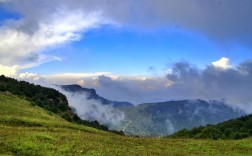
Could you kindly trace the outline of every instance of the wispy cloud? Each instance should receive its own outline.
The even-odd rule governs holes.
[[[101,19],[101,12],[97,11],[88,12],[86,13],[82,11],[76,10],[67,10],[63,7],[55,7],[54,10],[50,10],[50,12],[44,12],[48,15],[46,17],[42,16],[40,17],[39,15],[34,17],[26,14],[27,12],[20,12],[25,14],[19,19],[10,21],[6,21],[3,26],[0,27],[0,60],[1,64],[6,65],[12,66],[14,62],[19,64],[21,68],[29,68],[40,64],[46,62],[54,60],[61,60],[61,58],[56,56],[51,56],[47,54],[43,53],[43,50],[64,44],[73,41],[80,40],[84,32],[92,28],[96,28],[100,25],[109,22]],[[33,8],[27,8],[28,10],[31,9],[29,14],[37,14],[43,7],[36,10],[32,10]],[[39,7],[35,5],[34,7]]]
[[[66,95],[70,106],[74,108],[79,117],[85,120],[92,120],[90,121],[96,120],[103,124],[107,125],[110,129],[113,129],[120,124],[121,121],[124,120],[124,113],[121,111],[117,109],[113,108],[113,106],[109,105],[104,105],[100,102],[102,101],[88,99],[88,95],[85,94],[87,93],[82,92],[76,93],[68,92],[62,89],[58,88],[55,89],[57,89],[65,95]]]
[[[219,60],[214,62],[212,62],[212,65],[217,68],[227,69],[232,67],[229,62],[230,61],[229,58],[223,57]]]

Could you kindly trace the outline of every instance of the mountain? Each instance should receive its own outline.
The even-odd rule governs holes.
[[[132,103],[128,102],[124,102],[112,101],[104,98],[98,95],[94,89],[92,89],[84,88],[78,85],[75,84],[71,85],[61,85],[61,88],[66,91],[74,93],[78,93],[83,94],[88,97],[86,98],[92,100],[97,100],[101,102],[102,104],[107,105],[112,105],[114,107],[132,107],[133,105]]]
[[[252,136],[252,114],[244,116],[234,119],[232,119],[215,125],[199,126],[201,127],[194,128],[191,130],[183,129],[168,137],[179,138],[201,138],[207,139],[205,138],[218,139],[239,139],[248,137]]]
[[[62,88],[66,91],[74,93],[80,93],[80,95],[87,96],[87,99],[92,99],[100,101],[105,105],[112,105],[116,108],[124,112],[125,118],[120,124],[116,126],[111,128],[119,131],[123,130],[127,135],[151,136],[170,135],[182,129],[192,129],[192,128],[209,124],[214,124],[245,115],[243,111],[236,109],[234,109],[222,102],[213,100],[212,101],[196,100],[189,100],[171,101],[155,103],[147,103],[136,105],[135,106],[128,102],[122,102],[112,101],[104,98],[98,95],[94,89],[90,89],[84,88],[78,85],[63,85]]]
[[[122,122],[122,125],[129,123],[125,129],[124,127],[124,132],[129,135],[152,136],[168,135],[185,128],[190,129],[198,126],[210,124],[214,124],[245,115],[243,111],[236,109],[234,109],[222,102],[217,101],[189,100],[183,100],[179,101],[172,101],[156,103],[148,103],[137,105],[135,107],[123,108],[120,109],[125,112],[125,122]]]

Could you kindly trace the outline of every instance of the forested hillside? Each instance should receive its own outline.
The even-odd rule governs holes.
[[[240,139],[252,136],[252,114],[250,115],[242,116],[242,117],[223,122],[216,125],[208,125],[203,127],[203,126],[198,127],[191,130],[184,129],[179,131],[172,135],[171,136],[171,137],[178,138],[202,138],[221,139]]]

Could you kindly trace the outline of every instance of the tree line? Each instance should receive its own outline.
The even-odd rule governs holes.
[[[216,125],[209,125],[197,127],[190,130],[184,129],[181,130],[177,132],[170,136],[168,137],[177,138],[201,138],[203,139],[208,138],[216,140],[219,139],[239,139],[246,138],[252,136],[252,114],[244,116],[238,118],[223,122]]]

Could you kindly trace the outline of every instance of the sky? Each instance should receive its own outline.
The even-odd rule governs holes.
[[[250,106],[248,110],[252,112],[252,99],[249,94],[252,90],[251,81],[252,37],[252,0],[246,0],[140,0],[136,1],[132,0],[45,0],[41,1],[35,0],[0,0],[0,74],[37,83],[64,84],[78,84],[88,88],[95,88],[100,95],[111,100],[128,101],[136,104],[146,102],[153,102],[180,99],[224,99],[233,106],[244,108]]]

